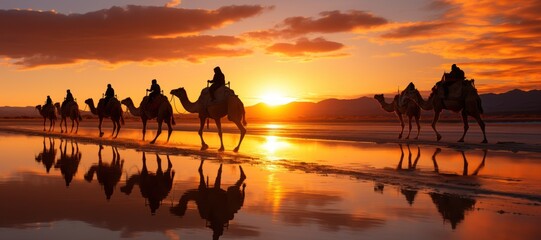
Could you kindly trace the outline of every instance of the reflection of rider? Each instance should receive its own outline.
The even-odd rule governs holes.
[[[213,230],[213,239],[219,239],[220,236],[223,235],[224,227],[228,225],[229,221],[233,219],[235,214],[243,206],[245,195],[245,190],[246,184],[242,184],[246,178],[246,176],[241,166],[239,166],[240,172],[240,176],[238,181],[234,185],[229,187],[225,190],[221,189],[221,183],[222,165],[219,167],[215,182],[214,187],[208,187],[204,177],[202,167],[204,160],[202,160],[198,170],[200,178],[199,188],[195,189],[189,190],[184,193],[179,201],[179,204],[171,208],[170,211],[174,214],[183,217],[186,211],[188,202],[191,200],[195,201],[201,218],[207,220],[208,222],[207,226]],[[242,191],[239,189],[242,185]]]
[[[214,94],[216,90],[220,87],[225,85],[225,77],[221,70],[219,66],[218,66],[214,68],[214,75],[212,80],[208,80],[209,83],[213,83],[212,84],[209,89],[210,93],[211,99],[213,102],[215,100],[215,96]]]
[[[157,80],[155,79],[153,79],[152,82],[150,89],[146,89],[147,92],[150,92],[149,97],[149,102],[151,102],[157,95],[161,94],[161,89],[159,85],[157,84]]]

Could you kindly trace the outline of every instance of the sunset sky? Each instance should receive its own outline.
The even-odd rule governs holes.
[[[108,83],[112,84],[119,98],[131,97],[138,103],[152,80],[156,78],[168,97],[172,88],[185,87],[193,101],[212,76],[214,66],[220,66],[232,87],[247,106],[264,101],[317,101],[328,98],[352,98],[377,93],[391,93],[413,81],[420,90],[429,90],[445,70],[449,72],[451,64],[456,63],[466,72],[466,78],[476,78],[476,85],[480,92],[502,92],[517,88],[528,90],[541,88],[541,1],[481,0],[387,0],[383,1],[339,0],[252,1],[202,0],[163,1],[157,0],[92,0],[1,0],[0,6],[0,78],[4,90],[0,97],[0,106],[29,106],[43,103],[48,94],[57,102],[63,99],[66,89],[71,89],[81,106],[85,98],[100,98]]]

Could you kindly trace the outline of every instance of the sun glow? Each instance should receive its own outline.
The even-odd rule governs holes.
[[[266,93],[260,97],[261,101],[262,102],[268,105],[272,106],[276,106],[286,104],[291,102],[295,100],[294,98],[288,97],[285,96],[280,93],[274,92],[270,92]]]

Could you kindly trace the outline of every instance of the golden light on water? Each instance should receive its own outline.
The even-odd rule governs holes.
[[[261,146],[263,149],[266,157],[270,160],[277,160],[280,158],[275,154],[280,150],[282,150],[287,148],[291,145],[288,142],[283,140],[283,138],[280,138],[276,136],[265,136],[265,141]]]

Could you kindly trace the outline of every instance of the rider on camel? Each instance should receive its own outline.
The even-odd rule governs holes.
[[[221,70],[219,66],[218,66],[214,68],[214,75],[212,80],[208,80],[207,82],[212,83],[209,89],[211,98],[211,102],[215,100],[215,98],[214,94],[217,89],[225,85],[225,77]]]

